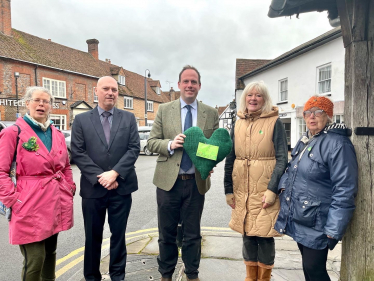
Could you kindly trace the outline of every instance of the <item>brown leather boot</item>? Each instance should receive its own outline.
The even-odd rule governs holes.
[[[172,281],[172,278],[169,278],[161,277],[161,281]]]
[[[259,266],[258,269],[258,277],[257,281],[270,281],[271,279],[271,275],[272,269],[270,268],[264,268]]]
[[[244,261],[244,262],[246,266],[246,276],[245,281],[257,281],[257,277],[258,267],[257,262]]]

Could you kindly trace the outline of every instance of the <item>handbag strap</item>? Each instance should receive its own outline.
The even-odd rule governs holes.
[[[14,127],[15,125],[18,129],[18,131],[16,143],[16,147],[13,159],[13,161],[16,161],[17,151],[18,146],[19,142],[19,135],[21,131],[20,127],[18,125],[14,124]]]

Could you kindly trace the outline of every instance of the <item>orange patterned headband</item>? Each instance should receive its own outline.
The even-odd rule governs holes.
[[[314,107],[317,107],[325,111],[327,115],[331,118],[333,117],[333,109],[334,105],[332,101],[329,99],[325,97],[319,97],[313,96],[306,102],[304,107],[304,111],[308,110]]]

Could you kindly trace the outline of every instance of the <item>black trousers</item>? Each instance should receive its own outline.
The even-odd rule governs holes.
[[[305,279],[307,281],[329,281],[331,280],[327,272],[326,265],[328,253],[328,248],[321,250],[317,250],[306,247],[299,243],[297,243],[302,256],[302,262]]]
[[[170,191],[165,191],[157,187],[158,220],[159,238],[159,254],[158,259],[159,271],[163,277],[168,278],[172,277],[178,258],[178,249],[176,241],[177,235],[177,228],[180,218],[183,222],[183,232],[182,259],[185,265],[185,273],[189,279],[194,279],[198,277],[198,270],[200,262],[201,252],[201,232],[200,225],[204,204],[205,196],[200,194],[196,184],[195,179],[185,180],[178,179]]]
[[[108,221],[111,233],[110,244],[110,256],[109,271],[111,280],[116,281],[124,280],[127,254],[125,235],[128,218],[130,212],[132,201],[131,194],[127,195],[120,195],[114,190],[110,190],[103,198],[82,198],[82,206],[86,240],[85,240],[84,263],[84,276],[86,280],[95,281],[101,280],[100,266],[101,254],[101,249],[103,237],[103,229],[105,221],[106,211],[108,211]]]
[[[243,238],[243,250],[242,248],[243,257],[245,261],[258,262],[271,267],[274,263],[275,255],[275,245],[274,238],[270,237],[269,238],[253,236],[248,236],[244,235]]]

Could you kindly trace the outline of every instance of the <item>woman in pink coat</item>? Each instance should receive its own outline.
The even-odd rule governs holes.
[[[73,199],[75,188],[63,133],[54,127],[51,123],[49,116],[54,99],[47,89],[40,87],[29,87],[24,97],[29,113],[16,121],[16,126],[11,126],[1,131],[0,138],[0,201],[12,209],[12,215],[9,224],[9,233],[10,243],[14,245],[20,245],[21,252],[24,257],[24,264],[22,272],[22,280],[26,281],[55,280],[55,275],[57,236],[59,232],[70,229],[73,225]],[[15,187],[9,175],[15,151],[17,151],[16,158],[16,175],[17,183]]]

